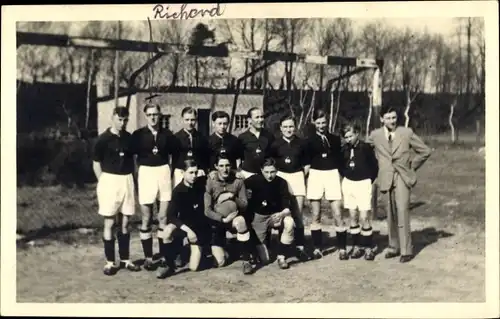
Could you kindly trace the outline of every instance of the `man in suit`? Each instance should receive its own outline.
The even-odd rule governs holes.
[[[396,109],[384,105],[381,110],[380,115],[383,126],[371,132],[366,142],[373,145],[378,162],[379,170],[377,180],[381,192],[388,209],[387,222],[388,220],[389,247],[385,257],[390,258],[400,256],[400,262],[404,263],[413,259],[413,250],[409,215],[410,193],[417,181],[416,172],[431,155],[431,149],[409,128],[398,126]],[[411,149],[416,155],[411,161]]]

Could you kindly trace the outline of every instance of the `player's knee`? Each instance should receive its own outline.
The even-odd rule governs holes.
[[[173,224],[169,224],[165,226],[162,231],[159,231],[158,236],[160,238],[161,238],[166,241],[172,241],[173,239],[173,235],[176,228],[177,227]]]
[[[286,231],[293,231],[294,225],[294,221],[292,217],[290,216],[286,216],[283,220],[283,229]]]
[[[107,230],[112,230],[112,229],[114,225],[115,221],[114,217],[106,217],[104,220],[104,229]]]
[[[237,231],[239,233],[246,232],[247,230],[247,226],[245,220],[242,216],[237,216],[233,221],[233,226]]]

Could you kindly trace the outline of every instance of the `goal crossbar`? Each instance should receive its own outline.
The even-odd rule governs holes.
[[[229,50],[225,44],[221,44],[213,46],[197,46],[178,44],[120,39],[109,39],[85,37],[76,37],[67,35],[29,32],[17,32],[17,47],[24,45],[32,45],[87,48],[93,49],[159,53],[168,54],[183,54],[207,57],[237,58],[259,60],[271,60],[287,62],[299,62],[323,65],[332,65],[349,66],[379,69],[383,68],[383,59],[353,57],[333,56],[319,56],[287,52],[271,51]]]

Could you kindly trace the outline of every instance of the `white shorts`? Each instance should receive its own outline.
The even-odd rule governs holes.
[[[114,216],[119,212],[129,216],[134,215],[135,211],[134,179],[132,174],[124,175],[117,175],[103,172],[100,176],[97,185],[97,196],[99,208],[98,213],[103,216],[110,217]]]
[[[310,169],[308,178],[307,183],[307,198],[310,200],[321,200],[324,194],[326,200],[330,201],[341,200],[342,198],[342,192],[339,172],[337,169],[329,170],[322,170]]]
[[[354,181],[344,178],[342,182],[343,204],[345,209],[358,209],[361,211],[371,211],[372,189],[372,183],[370,179],[366,179],[359,181]]]
[[[173,178],[174,183],[173,187],[177,186],[183,179],[184,171],[180,169],[176,168],[174,171]]]
[[[243,175],[244,179],[247,179],[252,176],[256,174],[257,173],[253,173],[243,170],[242,170],[239,172]]]
[[[292,193],[292,195],[297,196],[305,196],[306,194],[305,179],[303,171],[301,171],[293,173],[287,173],[279,171],[278,170],[277,175],[278,176],[279,176],[287,181],[290,189]]]
[[[138,200],[141,205],[153,204],[156,199],[163,202],[170,201],[172,192],[172,181],[170,166],[167,164],[160,166],[146,166],[140,165],[138,171]]]

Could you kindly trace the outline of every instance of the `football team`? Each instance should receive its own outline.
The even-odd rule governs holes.
[[[385,154],[375,130],[364,143],[359,137],[360,129],[355,123],[348,123],[341,128],[342,137],[329,132],[327,114],[318,108],[311,117],[316,132],[304,138],[298,136],[295,119],[291,116],[283,116],[279,122],[280,136],[274,136],[264,126],[263,110],[256,107],[247,111],[248,129],[236,137],[228,132],[230,117],[225,111],[215,111],[211,117],[214,133],[207,138],[197,131],[197,109],[190,107],[184,108],[181,113],[183,128],[175,134],[161,125],[161,107],[149,102],[142,108],[148,124],[130,134],[125,130],[129,114],[126,107],[115,107],[110,127],[98,136],[93,155],[93,168],[98,181],[97,188],[98,212],[104,219],[103,243],[105,259],[104,274],[113,276],[119,269],[156,271],[156,277],[162,279],[173,275],[184,260],[192,271],[200,269],[201,262],[211,255],[214,267],[224,267],[231,260],[242,260],[243,274],[253,274],[258,267],[271,263],[273,252],[280,270],[289,268],[288,258],[294,256],[301,261],[323,258],[324,251],[321,218],[321,198],[331,205],[340,260],[362,258],[371,261],[375,259],[372,225],[371,221],[372,183],[386,171],[392,172],[392,186],[383,193],[401,203],[405,200],[398,189],[412,187],[407,183],[397,187],[398,177],[405,182],[405,171],[395,166],[382,166],[386,170],[379,173],[380,158]],[[408,144],[420,146],[420,165],[431,153],[416,135],[392,123],[395,109],[385,108],[380,114],[387,145],[392,144],[391,136],[408,136]],[[142,267],[130,260],[129,218],[135,213],[137,199],[141,209],[142,219],[139,233],[144,256]],[[412,259],[411,245],[408,241],[409,225],[404,230],[396,229],[386,259],[401,255],[401,261],[406,262]],[[311,213],[310,231],[311,243],[306,242],[302,211],[306,197],[310,203]],[[154,259],[152,224],[155,203],[158,208],[156,234],[159,250]],[[390,212],[388,219],[395,220],[405,209],[404,205],[396,212]],[[272,230],[278,232],[279,242],[274,247],[270,240]],[[115,237],[118,242],[119,264],[115,259]],[[346,251],[348,233],[352,242],[352,250]],[[112,233],[116,222],[118,230],[116,236]],[[184,252],[189,252],[189,258],[182,258]],[[343,213],[344,209],[349,211],[348,219]]]

